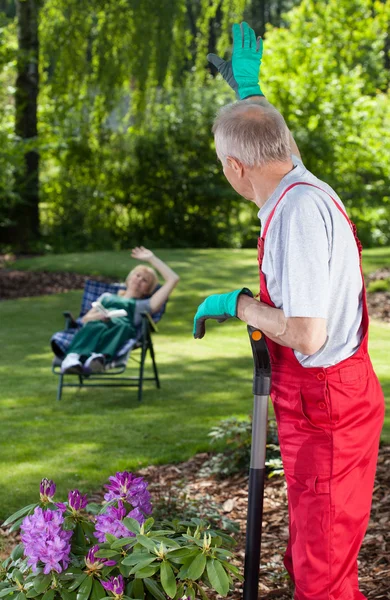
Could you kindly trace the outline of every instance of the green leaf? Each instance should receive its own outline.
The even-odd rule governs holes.
[[[163,588],[165,592],[170,598],[174,598],[176,594],[177,588],[176,584],[176,580],[172,569],[168,562],[164,561],[161,564],[160,569],[161,583]]]
[[[236,577],[240,579],[240,580],[243,579],[241,575],[240,571],[238,567],[226,561],[222,560],[221,559],[221,563],[224,567],[226,569],[233,573]]]
[[[137,535],[137,539],[138,543],[139,543],[146,548],[151,551],[154,551],[157,546],[156,542],[149,538],[143,535]]]
[[[184,594],[184,585],[182,582],[177,588],[176,594],[175,596],[175,600],[178,600],[182,598]]]
[[[70,592],[66,589],[62,588],[60,592],[60,594],[62,598],[62,600],[76,600],[76,592]]]
[[[120,564],[119,567],[119,571],[122,576],[126,578],[128,578],[130,574],[131,568],[131,566]]]
[[[155,562],[156,558],[157,557],[148,557],[150,558],[146,558],[135,565],[131,570],[129,574],[130,575],[134,574],[138,571],[150,565]]]
[[[188,567],[187,574],[188,579],[195,580],[199,579],[202,575],[205,569],[206,565],[206,555],[202,553],[196,556]]]
[[[13,561],[15,561],[22,557],[24,553],[24,548],[23,544],[19,544],[12,550],[11,555],[11,557]]]
[[[197,589],[201,597],[201,600],[209,600],[209,599],[204,590],[198,583],[197,585]]]
[[[126,538],[116,539],[116,541],[111,544],[111,548],[114,549],[119,549],[127,545],[133,545],[138,542],[137,541],[135,537],[124,537]]]
[[[186,587],[186,595],[189,596],[190,600],[195,600],[195,592],[194,588],[190,585]]]
[[[85,509],[88,513],[95,515],[99,514],[100,511],[102,507],[101,505],[93,502],[89,503],[88,503]]]
[[[162,591],[160,587],[156,582],[151,579],[145,577],[144,582],[144,583],[147,589],[153,597],[157,600],[166,600],[165,596]]]
[[[194,548],[190,549],[182,549],[184,553],[180,554],[178,550],[178,554],[173,554],[177,551],[168,552],[167,557],[170,561],[176,564],[182,564],[187,563],[188,565],[191,561],[190,559],[195,557],[199,552],[199,548]]]
[[[56,593],[54,589],[48,589],[50,590],[46,591],[42,598],[42,600],[54,600],[55,593]]]
[[[19,510],[6,519],[6,520],[2,525],[3,528],[7,527],[7,526],[15,521],[24,515],[27,515],[30,511],[32,512],[38,505],[38,503],[34,503],[27,506]]]
[[[75,545],[82,549],[86,547],[86,540],[85,535],[83,529],[80,524],[81,523],[77,523],[72,537],[72,545],[74,544]]]
[[[97,551],[95,555],[96,556],[99,558],[108,558],[119,557],[120,555],[117,551],[109,549],[102,549],[98,551]]]
[[[143,524],[143,529],[146,534],[152,527],[155,521],[154,520],[152,517],[149,517]]]
[[[172,547],[176,549],[180,549],[182,547],[174,540],[169,538],[163,537],[154,536],[154,539],[156,543],[160,544],[161,542],[166,546],[169,548],[170,547]]]
[[[30,588],[26,594],[26,597],[29,598],[34,598],[40,595],[40,592],[37,592],[33,586],[32,588]]]
[[[5,588],[0,591],[0,598],[7,596],[13,592],[18,590],[19,588],[15,586],[10,586],[12,587]]]
[[[21,518],[14,522],[9,529],[9,532],[13,532],[19,529],[20,526],[23,521],[24,521],[25,517],[21,517]]]
[[[125,565],[134,565],[138,563],[140,561],[151,556],[149,552],[133,552],[133,553],[127,556],[122,560],[122,564]],[[155,559],[155,555],[153,558]]]
[[[74,530],[76,526],[76,524],[74,518],[70,516],[66,516],[64,520],[63,527],[65,530]]]
[[[109,533],[106,533],[105,536],[106,539],[109,544],[111,544],[117,541],[118,539],[117,537]]]
[[[131,593],[131,597],[134,598],[143,599],[145,594],[143,580],[139,579],[135,579],[133,582]]]
[[[106,593],[106,592],[99,581],[97,579],[93,579],[92,591],[90,596],[91,600],[100,600],[105,597]]]
[[[140,525],[138,521],[137,520],[130,517],[125,517],[127,518],[123,519],[123,523],[127,529],[133,533],[139,534],[140,532]]]
[[[68,590],[71,591],[73,591],[77,589],[83,582],[87,577],[87,575],[86,573],[82,573],[82,574],[76,576],[74,579],[73,583],[69,586]]]
[[[92,576],[87,576],[78,589],[76,600],[88,600],[89,597],[92,590],[93,579]]]
[[[159,568],[158,564],[156,567],[149,566],[139,570],[135,575],[136,578],[143,578],[147,577],[147,578],[151,577],[156,573]]]
[[[44,593],[46,591],[50,584],[52,580],[52,577],[50,573],[46,575],[42,573],[39,573],[35,579],[34,583],[34,587],[36,591],[40,593]]]
[[[228,577],[223,567],[219,561],[215,559],[209,558],[207,561],[207,574],[211,585],[215,591],[222,596],[226,596],[229,590],[229,582]]]
[[[189,558],[182,562],[183,563],[178,574],[178,578],[180,579],[184,579],[188,576],[187,575],[188,568],[192,561],[192,557]]]
[[[12,577],[13,581],[21,583],[24,581],[24,577],[22,573],[19,569],[14,569],[12,572]]]
[[[26,596],[24,592],[19,592],[19,594],[17,595],[15,600],[26,600]]]

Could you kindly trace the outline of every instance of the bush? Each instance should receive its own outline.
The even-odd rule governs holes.
[[[223,451],[212,456],[209,460],[205,462],[199,473],[201,476],[212,475],[221,478],[225,478],[237,473],[248,473],[250,466],[250,462],[252,431],[252,420],[244,420],[240,421],[235,418],[229,418],[220,422],[220,424],[212,428],[209,435],[213,443],[225,444]],[[277,433],[276,425],[274,421],[269,421],[267,433],[267,442],[266,465],[268,471],[269,477],[279,474],[283,474],[283,470]]]
[[[231,564],[233,540],[226,533],[211,528],[201,519],[165,521],[162,529],[150,515],[152,509],[146,481],[123,471],[110,478],[103,506],[87,502],[87,497],[76,490],[69,492],[67,503],[54,502],[55,484],[45,478],[41,483],[40,502],[21,509],[6,521],[2,526],[12,525],[11,530],[21,529],[21,542],[3,563],[0,573],[0,598],[22,600],[99,600],[103,598],[119,600],[141,599],[154,600],[178,599],[186,596],[194,600],[195,596],[207,599],[206,591],[213,591],[223,596],[227,595],[235,577],[242,580],[238,568]]]

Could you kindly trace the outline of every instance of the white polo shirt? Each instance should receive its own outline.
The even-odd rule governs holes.
[[[307,356],[294,351],[299,362],[305,367],[326,367],[336,364],[352,355],[358,349],[361,339],[362,301],[362,278],[359,265],[358,249],[348,221],[327,194],[308,186],[297,186],[286,193],[276,209],[266,235],[262,269],[265,275],[269,294],[276,307],[282,309],[287,317],[321,317],[327,320],[327,341],[317,353]],[[346,212],[342,202],[331,188],[307,170],[299,158],[293,156],[294,169],[285,176],[258,214],[262,227],[285,189],[291,184],[299,181],[314,184],[326,190]]]

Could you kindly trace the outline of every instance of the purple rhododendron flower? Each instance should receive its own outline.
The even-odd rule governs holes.
[[[56,486],[54,482],[53,481],[46,478],[41,479],[40,488],[40,498],[43,503],[51,502],[56,490]]]
[[[68,503],[70,508],[74,511],[78,511],[85,508],[88,503],[87,495],[82,496],[78,489],[71,491],[70,491],[68,495]]]
[[[141,511],[137,508],[134,509],[127,514],[123,502],[119,500],[117,508],[113,506],[108,507],[106,512],[96,517],[96,522],[94,535],[99,542],[106,542],[106,533],[111,534],[118,538],[129,537],[133,537],[136,535],[129,531],[123,523],[123,519],[126,517],[131,517],[137,520],[141,525],[145,520],[145,518]]]
[[[101,585],[103,586],[106,591],[111,591],[114,595],[115,597],[119,597],[123,595],[124,591],[124,581],[122,575],[118,575],[117,577],[111,577],[108,582],[102,581],[101,580]]]
[[[110,484],[104,486],[108,491],[103,498],[107,501],[116,500],[121,500],[130,504],[135,508],[139,508],[144,514],[151,514],[152,510],[150,499],[150,494],[147,489],[148,483],[141,477],[135,477],[132,473],[124,471],[125,472],[119,472],[109,478]]]
[[[105,566],[113,566],[117,563],[112,560],[108,560],[104,558],[97,557],[95,556],[96,552],[100,549],[98,545],[94,545],[88,552],[85,561],[88,570],[92,571],[96,571],[101,569]]]
[[[34,572],[37,570],[38,562],[42,562],[44,565],[43,573],[47,574],[53,571],[60,573],[68,567],[70,561],[69,556],[71,547],[69,541],[74,532],[70,531],[63,531],[62,526],[64,521],[64,517],[60,511],[44,510],[37,506],[32,515],[26,517],[21,524],[21,540],[24,546],[24,553],[28,560],[28,564]]]

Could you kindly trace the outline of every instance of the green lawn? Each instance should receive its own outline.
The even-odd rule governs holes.
[[[209,447],[207,434],[211,426],[226,416],[246,417],[252,410],[252,360],[245,327],[237,321],[209,325],[206,337],[200,341],[193,340],[191,333],[193,315],[199,302],[209,293],[234,289],[245,285],[255,290],[257,286],[255,250],[165,250],[157,253],[181,275],[181,281],[168,305],[167,313],[154,340],[162,384],[160,392],[147,383],[142,404],[138,404],[135,389],[110,389],[64,390],[62,402],[55,401],[57,380],[50,371],[52,357],[48,342],[52,332],[62,328],[62,311],[68,309],[77,314],[82,292],[0,302],[0,349],[0,403],[2,430],[0,449],[0,484],[2,491],[0,519],[25,503],[35,501],[41,477],[53,478],[58,484],[60,498],[64,498],[65,490],[75,486],[87,492],[99,487],[117,469],[135,469],[147,464],[183,460]],[[93,274],[105,274],[123,278],[134,263],[127,252],[100,252],[87,254],[51,255],[17,262],[13,267],[24,269],[69,270]],[[374,363],[387,397],[390,402],[390,372],[387,359],[390,343],[390,326],[373,322],[371,332],[371,350]],[[390,248],[386,252],[370,250],[364,255],[368,271],[390,263]],[[390,442],[390,422],[388,418],[382,439]]]

